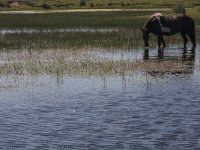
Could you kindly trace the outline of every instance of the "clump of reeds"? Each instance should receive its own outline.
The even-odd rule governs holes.
[[[184,5],[183,4],[179,4],[177,5],[173,8],[173,12],[176,14],[186,14],[186,9]]]
[[[42,8],[46,9],[50,9],[52,7],[47,3],[46,2],[41,5],[42,7]]]
[[[80,6],[85,6],[86,4],[85,0],[80,0]]]

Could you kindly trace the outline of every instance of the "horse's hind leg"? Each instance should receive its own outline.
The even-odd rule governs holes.
[[[196,41],[195,32],[192,32],[187,34],[191,41],[193,45],[193,47],[191,48],[195,49],[196,45]]]
[[[186,49],[186,44],[187,46],[188,39],[186,35],[186,33],[182,32],[181,31],[181,35],[184,41],[184,49]]]

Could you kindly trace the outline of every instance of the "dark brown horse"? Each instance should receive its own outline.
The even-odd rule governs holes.
[[[165,42],[163,38],[163,35],[167,35],[170,36],[175,34],[180,33],[184,41],[184,47],[185,49],[188,41],[188,36],[193,45],[193,49],[195,49],[196,45],[196,41],[195,30],[194,20],[190,17],[186,15],[178,15],[171,17],[166,17],[164,16],[160,13],[155,13],[147,20],[142,28],[144,42],[146,48],[150,45],[148,44],[149,38],[149,33],[151,33],[155,34],[158,38],[158,43],[159,49],[161,46],[161,42],[164,48],[166,46]]]

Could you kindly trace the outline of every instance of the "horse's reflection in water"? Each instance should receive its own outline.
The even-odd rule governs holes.
[[[156,58],[159,60],[165,60],[166,57],[169,61],[171,57],[171,60],[175,60],[172,58],[176,57],[172,55],[165,56],[165,53],[164,48],[158,48],[158,55],[156,56],[151,57],[149,54],[150,52],[150,50],[145,48],[144,50],[143,59],[145,60],[149,60],[153,58],[155,59]],[[193,49],[189,50],[183,48],[181,51],[181,52],[180,56],[176,56],[178,57],[177,60],[180,60],[180,57],[182,61],[195,61],[195,49],[191,48]]]
[[[188,50],[186,49],[182,49],[180,52],[180,48],[178,54],[174,55],[173,52],[177,53],[177,50],[174,50],[174,48],[172,53],[169,52],[170,50],[167,52],[163,49],[165,48],[158,48],[158,51],[156,56],[152,56],[151,54],[151,50],[147,49],[144,49],[144,51],[143,60],[144,60],[149,64],[150,64],[147,72],[151,74],[151,75],[160,74],[166,74],[164,73],[171,74],[185,74],[192,73],[194,69],[195,59],[195,49]],[[162,68],[165,67],[167,68],[166,70]],[[183,68],[180,68],[180,66],[183,66]],[[158,67],[163,67],[161,68]],[[176,67],[177,65],[177,69]]]

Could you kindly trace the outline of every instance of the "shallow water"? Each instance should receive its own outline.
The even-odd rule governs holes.
[[[0,39],[0,142],[0,149],[26,150],[33,149],[51,150],[88,149],[120,149],[152,150],[169,149],[200,149],[199,134],[199,85],[200,61],[199,45],[196,51],[196,57],[183,57],[181,49],[177,49],[182,43],[180,36],[174,36],[166,39],[166,43],[176,48],[172,50],[166,49],[164,58],[158,58],[157,50],[151,49],[148,58],[144,56],[143,43],[140,28],[150,12],[140,13],[115,12],[113,13],[87,13],[28,15],[1,15],[1,22]],[[150,46],[156,47],[157,43],[156,37],[150,36]],[[197,29],[199,33],[198,19],[196,17]],[[197,43],[199,43],[199,37],[197,33]]]
[[[195,60],[182,61],[182,51],[166,49],[163,60],[157,57],[157,50],[149,50],[149,59],[143,62],[169,63],[174,62],[182,63],[189,62],[186,69],[180,72],[169,71],[163,72],[157,72],[154,70],[145,71],[141,70],[134,71],[130,74],[123,74],[109,75],[105,74],[97,75],[85,76],[81,74],[48,74],[50,73],[19,74],[13,73],[9,74],[1,74],[0,81],[0,116],[1,120],[0,125],[0,149],[26,150],[29,149],[59,149],[63,150],[68,149],[135,149],[139,150],[148,149],[157,150],[164,149],[200,149],[200,119],[199,115],[200,111],[200,94],[199,90],[200,82],[200,55],[198,46],[196,53]],[[106,51],[102,52],[97,50],[86,51],[93,56],[81,61],[86,61],[95,57],[95,60],[102,59],[117,61],[124,61],[132,59],[135,61],[143,61],[143,49],[136,50],[117,51]],[[23,63],[27,63],[28,52],[11,51],[1,53],[1,64],[7,64],[20,61]],[[47,63],[48,53],[56,59],[65,54],[64,57],[71,58],[67,53],[55,54],[50,49],[49,52],[32,54],[39,60],[44,60],[40,63]],[[30,63],[34,63],[35,59],[31,59]]]
[[[104,28],[99,29],[87,28],[71,28],[55,29],[32,29],[26,28],[28,29],[4,29],[0,30],[0,35],[3,35],[1,36],[8,34],[19,34],[26,33],[30,34],[37,33],[55,33],[76,32],[74,33],[81,32],[89,32],[93,33],[98,32],[103,32],[101,33],[106,32],[104,33],[113,32],[119,32],[119,30],[117,27],[116,29],[112,28],[106,28],[102,29]]]

